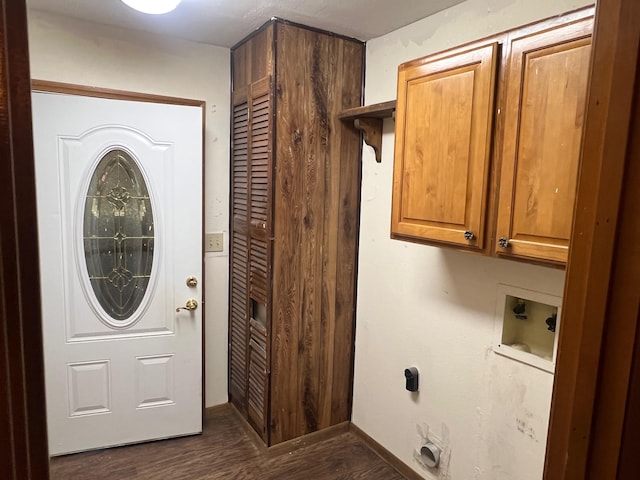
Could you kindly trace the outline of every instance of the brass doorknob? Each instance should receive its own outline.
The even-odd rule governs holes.
[[[181,310],[193,311],[194,310],[198,307],[198,302],[194,299],[188,299],[184,307],[180,307],[176,308],[176,312],[178,312]]]

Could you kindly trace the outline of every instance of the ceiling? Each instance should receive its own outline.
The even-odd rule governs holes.
[[[164,15],[146,15],[133,10],[117,0],[27,0],[28,8],[48,12],[87,21],[156,33],[208,44],[228,47],[233,45],[274,16],[356,38],[365,41],[382,35],[465,0],[183,0],[175,11]]]

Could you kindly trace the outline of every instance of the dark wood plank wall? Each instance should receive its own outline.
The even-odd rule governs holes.
[[[633,354],[633,329],[638,327],[638,284],[633,282],[638,268],[626,249],[617,248],[616,242],[625,241],[637,248],[637,234],[629,236],[627,228],[635,228],[625,213],[624,187],[637,191],[637,179],[629,165],[637,165],[639,152],[633,129],[639,113],[633,110],[638,101],[638,81],[640,69],[640,3],[636,0],[599,0],[596,14],[590,79],[575,213],[563,303],[563,310],[548,436],[545,475],[546,480],[624,479],[637,477],[637,470],[627,477],[616,477],[622,422]],[[630,206],[637,224],[637,208]],[[616,266],[627,263],[622,270]]]
[[[595,401],[587,466],[588,479],[614,478],[613,472],[617,472],[617,478],[622,480],[636,478],[640,469],[640,395],[640,331],[639,327],[640,313],[640,217],[640,192],[637,187],[640,183],[640,59],[638,59],[633,104],[625,166],[616,241],[611,276],[610,291],[607,303],[606,320],[603,342],[603,357],[600,362],[599,385]],[[614,454],[621,451],[619,458]],[[640,16],[640,7],[636,11]]]
[[[253,83],[273,74],[273,64],[274,60],[273,49],[273,40],[274,28],[273,24],[269,24],[245,41],[232,48],[232,87],[234,92]]]
[[[48,462],[44,383],[44,368],[41,323],[37,233],[34,220],[36,216],[36,199],[30,101],[31,93],[27,31],[27,13],[24,1],[2,1],[0,5],[0,176],[4,184],[0,191],[0,310],[0,478],[8,480],[42,480],[48,478]]]
[[[338,112],[361,104],[364,44],[286,24],[278,24],[276,49],[276,167],[274,202],[274,246],[271,390],[271,443],[277,443],[350,419],[356,263],[360,189],[360,135],[337,120]]]
[[[333,131],[340,129],[340,137],[331,137],[334,143],[333,152],[339,152],[334,161],[334,169],[339,168],[340,174],[339,194],[337,206],[339,210],[338,217],[326,221],[336,229],[336,237],[330,236],[325,244],[336,249],[335,264],[325,269],[325,276],[333,282],[327,290],[335,292],[335,298],[325,303],[327,309],[334,309],[335,323],[330,342],[334,362],[330,365],[333,371],[332,380],[331,417],[321,417],[332,425],[351,418],[353,375],[357,278],[361,185],[361,165],[362,141],[360,132],[350,128],[336,118],[335,112],[363,104],[364,61],[365,49],[363,44],[345,41],[342,45],[342,68],[339,74],[341,88],[332,91],[335,96],[334,113],[330,116]],[[335,215],[334,205],[330,205],[325,212],[326,215]],[[332,275],[335,267],[335,279]],[[330,248],[325,246],[325,251]]]
[[[230,328],[230,397],[268,443],[276,444],[350,419],[360,187],[360,134],[337,120],[341,110],[361,105],[364,45],[359,42],[275,20],[232,50],[233,80],[233,107],[241,114],[246,104],[248,109],[247,174],[242,171],[244,158],[232,150],[232,198],[248,205],[246,214],[232,205],[233,239],[231,249],[232,281],[242,282],[244,277],[233,272],[234,268],[245,269],[242,254],[249,257],[246,267],[249,291],[232,286]],[[266,86],[272,89],[275,114],[271,129],[274,154],[271,166],[272,177],[268,183],[266,228],[260,229],[263,213],[256,213],[265,192],[264,178],[260,177],[264,162],[254,165],[254,146],[263,140],[254,137],[253,105]],[[264,404],[257,401],[258,383],[264,380],[256,374],[261,352],[248,336],[257,329],[246,328],[254,300],[267,302],[266,384]],[[269,238],[267,272],[261,262],[262,242],[265,235]],[[238,139],[232,124],[232,138],[240,145],[244,145],[243,121],[234,120],[238,125]],[[255,405],[264,405],[266,410],[263,427]],[[248,381],[249,391],[239,388],[241,375]],[[234,345],[240,338],[247,338],[241,346]],[[246,310],[242,310],[241,297],[246,299]],[[240,170],[236,176],[236,159]]]
[[[306,109],[305,99],[308,94],[308,86],[305,80],[305,67],[307,62],[293,56],[294,50],[290,50],[288,32],[277,29],[276,114],[276,156],[274,190],[274,242],[277,246],[274,256],[273,281],[273,294],[271,378],[271,412],[270,433],[272,442],[277,443],[291,437],[297,429],[298,417],[298,383],[299,371],[304,367],[298,363],[299,349],[298,341],[304,345],[299,323],[302,312],[302,294],[299,280],[301,273],[301,255],[302,233],[300,227],[302,219],[303,174],[304,164],[298,159],[307,159],[307,140],[301,128],[310,112]],[[293,43],[305,40],[303,36],[295,39]]]

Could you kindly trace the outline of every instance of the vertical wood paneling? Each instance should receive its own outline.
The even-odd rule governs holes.
[[[276,444],[289,438],[296,429],[298,418],[297,402],[298,394],[298,377],[301,366],[298,360],[298,343],[303,341],[300,337],[299,323],[302,312],[302,294],[300,290],[302,204],[301,206],[303,169],[301,163],[307,155],[308,132],[304,131],[305,113],[297,106],[305,104],[305,72],[297,62],[304,60],[290,55],[289,46],[303,40],[290,37],[293,32],[278,25],[277,29],[276,126],[276,168],[274,186],[274,250],[273,293],[274,311],[272,319],[271,420],[271,441]]]
[[[319,345],[319,359],[320,365],[318,415],[320,429],[332,424],[332,400],[334,396],[333,379],[335,374],[334,353],[336,329],[336,297],[339,293],[336,289],[337,261],[339,249],[338,238],[340,211],[341,152],[342,136],[330,134],[327,138],[328,149],[332,154],[328,155],[324,167],[324,202],[323,221],[325,226],[323,230],[322,247],[321,308],[319,320],[320,329],[318,341]],[[345,92],[332,88],[344,75],[344,61],[346,42],[331,41],[327,54],[332,60],[325,70],[327,89],[327,101],[329,105],[336,103],[342,105],[343,96]],[[343,124],[334,116],[330,116],[327,120],[328,131],[346,133],[351,130],[346,129],[342,130]],[[356,105],[360,103],[360,98],[355,98],[351,104]],[[353,166],[358,167],[359,162]]]
[[[272,444],[284,441],[348,418],[350,407],[356,254],[360,167],[353,159],[359,158],[360,136],[337,121],[337,114],[343,109],[359,105],[361,101],[362,73],[362,44],[288,25],[279,25],[277,36],[277,118],[276,163],[275,244],[274,299],[278,306],[274,316],[272,378]]]
[[[338,112],[361,104],[363,69],[363,44],[283,22],[275,22],[233,50],[242,56],[232,64],[244,64],[245,71],[234,75],[234,79],[246,79],[248,106],[248,189],[246,206],[249,277],[249,303],[256,301],[267,305],[267,318],[264,327],[265,349],[261,347],[262,324],[251,324],[248,348],[248,420],[269,443],[276,444],[349,419],[351,400],[356,259],[360,182],[360,137],[357,131],[342,124],[337,118]],[[234,82],[234,97],[243,95],[242,86]],[[232,211],[242,213],[244,206],[240,204]],[[266,75],[274,72],[274,86]],[[259,397],[264,384],[265,397]]]
[[[27,30],[27,13],[24,1],[2,1],[0,5],[0,177],[5,182],[0,192],[0,322],[0,478],[8,480],[40,480],[48,478],[48,462],[41,321],[40,286],[38,270],[38,238],[34,220],[36,215],[36,200],[31,115],[31,92]]]
[[[273,74],[273,44],[274,26],[271,24],[256,34],[250,41],[251,56],[249,57],[251,65],[250,83],[254,83]]]
[[[304,41],[299,41],[288,50],[287,54],[295,58],[305,59],[304,74],[308,80],[302,112],[307,121],[303,125],[303,135],[307,136],[309,149],[300,160],[304,173],[302,180],[303,184],[301,239],[302,265],[301,274],[302,306],[302,315],[300,319],[299,360],[298,396],[297,401],[298,416],[297,435],[317,430],[319,421],[320,373],[322,362],[320,357],[321,331],[322,244],[324,225],[325,193],[325,167],[329,161],[331,153],[328,147],[328,108],[327,73],[332,67],[328,61],[328,51],[332,37],[320,36],[311,31],[295,30],[299,38],[304,37]],[[302,49],[297,52],[291,50],[297,47]]]
[[[599,384],[595,402],[590,447],[590,451],[595,453],[588,456],[587,470],[589,479],[612,478],[619,465],[618,479],[632,478],[638,474],[640,437],[638,430],[640,426],[638,387],[634,383],[638,378],[640,345],[635,344],[640,338],[639,326],[640,314],[640,226],[640,190],[640,120],[640,76],[636,81],[636,89],[627,156],[618,222],[617,237],[614,249],[615,258],[612,266],[610,287],[611,291],[607,308],[607,325],[603,337],[603,357],[600,362]],[[620,451],[624,441],[630,443],[624,446],[620,457],[614,455],[600,456],[599,452]]]
[[[248,44],[244,44],[233,51],[232,60],[232,79],[234,91],[247,86],[249,83],[247,76],[249,73],[247,66],[248,60],[247,56],[248,50]]]
[[[615,261],[629,261],[615,246],[623,227],[621,194],[625,183],[637,190],[633,176],[627,176],[626,165],[639,161],[638,152],[629,151],[632,130],[634,98],[638,94],[640,31],[640,3],[635,0],[599,0],[597,7],[581,160],[571,244],[568,261],[556,368],[545,463],[545,480],[626,479],[637,477],[637,470],[630,476],[616,476],[615,470],[603,474],[595,464],[603,465],[619,455],[616,438],[620,436],[616,422],[605,418],[606,432],[593,430],[596,410],[604,408],[597,416],[617,415],[618,411],[607,412],[606,406],[594,403],[601,387],[603,395],[619,395],[619,383],[612,391],[610,381],[600,382],[610,374],[605,370],[612,366],[619,372],[629,367],[621,358],[627,354],[624,346],[603,342],[607,335],[620,333],[632,337],[628,331],[615,332],[627,322],[637,323],[637,307],[623,308],[634,303],[617,304],[620,292],[615,289]],[[611,319],[609,306],[622,307],[624,318]],[[630,453],[637,458],[639,450],[635,449]],[[625,279],[626,286],[638,286]],[[623,409],[624,405],[616,404],[614,409]]]
[[[334,131],[340,131],[340,138],[332,138],[335,143],[335,161],[339,167],[339,216],[337,220],[337,243],[335,261],[335,324],[330,338],[333,346],[331,417],[327,422],[334,424],[350,419],[353,376],[357,268],[359,231],[361,171],[361,162],[353,162],[352,159],[361,157],[362,144],[359,132],[348,128],[333,115]],[[355,43],[343,42],[342,71],[337,73],[341,81],[341,88],[335,93],[340,97],[340,101],[334,108],[341,110],[360,104],[362,100],[362,79],[364,75],[363,46]],[[332,175],[332,182],[336,181]]]

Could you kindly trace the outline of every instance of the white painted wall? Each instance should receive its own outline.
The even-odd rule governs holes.
[[[211,406],[227,402],[228,242],[227,238],[229,198],[229,111],[230,71],[229,49],[67,19],[62,17],[35,11],[29,11],[29,34],[32,78],[92,86],[202,100],[206,101],[205,166],[205,232],[225,231],[225,248],[223,253],[205,254],[206,302],[206,405]]]
[[[460,480],[541,480],[553,377],[548,373],[494,354],[491,350],[498,283],[502,283],[561,296],[564,282],[564,271],[397,241],[389,239],[394,136],[392,120],[386,120],[381,164],[376,163],[371,148],[364,146],[353,417],[353,422],[424,477]],[[587,0],[468,0],[461,4],[367,43],[366,104],[395,99],[397,67],[400,63],[589,4]],[[413,458],[413,451],[422,444],[422,432],[428,431],[446,445],[444,464],[439,473],[429,472]],[[417,366],[421,374],[419,395],[411,394],[404,389],[404,367]]]

